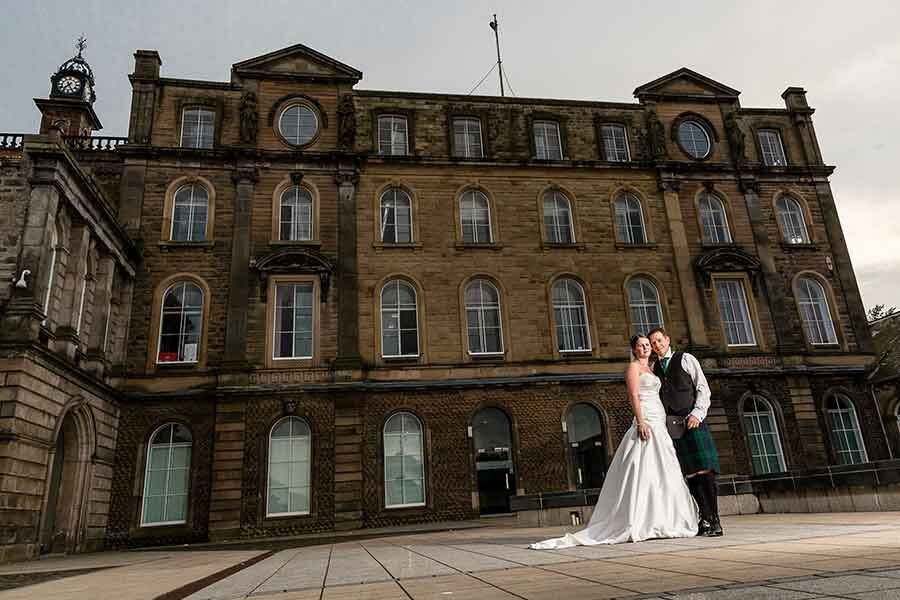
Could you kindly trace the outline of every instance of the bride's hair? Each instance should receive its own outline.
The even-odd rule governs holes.
[[[647,336],[641,333],[638,333],[631,337],[630,341],[631,355],[632,360],[637,360],[637,357],[635,353],[636,348],[638,343],[640,339],[649,339]]]

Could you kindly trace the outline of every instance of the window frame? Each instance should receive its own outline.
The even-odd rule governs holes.
[[[566,152],[562,132],[562,124],[557,117],[543,116],[536,116],[530,120],[531,129],[533,156],[535,160],[548,161],[559,161],[566,160]],[[553,125],[555,129],[560,152],[559,157],[544,156],[540,156],[539,148],[537,140],[538,138],[538,126],[544,127],[548,125]]]
[[[381,428],[381,458],[382,464],[381,483],[383,490],[381,500],[384,510],[392,510],[424,507],[428,505],[428,475],[426,455],[426,432],[423,421],[410,410],[398,410],[389,415],[384,421]],[[411,417],[418,425],[419,429],[418,434],[421,463],[422,501],[413,503],[388,504],[387,491],[387,468],[386,435],[399,435],[387,433],[387,424],[396,417],[401,417],[401,452],[403,448],[403,442],[406,436],[411,434],[405,433],[403,426],[403,417]],[[401,453],[401,465],[403,459],[407,454]],[[401,476],[400,481],[407,480]]]
[[[686,115],[678,119],[674,124],[674,138],[678,146],[684,155],[691,160],[696,161],[702,161],[707,160],[713,155],[714,145],[714,136],[709,130],[705,120],[700,118],[696,115]],[[684,144],[681,138],[682,128],[690,124],[696,125],[704,135],[707,142],[707,151],[701,156],[695,156]]]
[[[737,350],[751,348],[762,348],[761,337],[758,327],[759,322],[752,293],[748,293],[748,288],[752,292],[749,280],[745,274],[712,274],[712,283],[713,298],[718,316],[719,324],[722,340],[726,350]],[[728,339],[726,322],[721,310],[718,283],[737,282],[740,286],[747,316],[749,323],[749,331],[752,337],[751,342],[747,343],[730,343]]]
[[[162,225],[160,233],[160,241],[162,246],[181,247],[200,246],[207,247],[212,246],[214,242],[216,207],[216,189],[209,180],[197,175],[187,175],[172,180],[167,187],[164,203]],[[207,220],[203,240],[174,240],[172,235],[174,230],[175,197],[180,190],[188,185],[201,186],[207,194]]]
[[[735,244],[733,233],[731,231],[731,217],[729,209],[729,204],[723,196],[717,192],[704,189],[697,194],[695,202],[695,207],[699,230],[701,244],[704,246],[726,246]],[[704,217],[703,202],[708,199],[717,201],[721,207],[721,212],[724,223],[724,229],[726,234],[726,239],[722,241],[707,239]]]
[[[275,421],[269,429],[267,437],[264,513],[264,519],[277,519],[311,515],[313,503],[313,470],[314,458],[313,431],[308,419],[294,415],[285,415]],[[276,428],[285,421],[289,422],[294,419],[304,424],[309,432],[306,436],[308,446],[307,473],[307,485],[308,509],[304,511],[293,511],[278,513],[270,512],[271,477],[272,461],[272,446],[273,434]],[[290,435],[286,439],[292,440],[303,437]],[[289,491],[296,486],[288,486]],[[291,445],[293,459],[293,442]],[[294,460],[287,463],[293,465]]]
[[[780,235],[782,244],[791,247],[799,247],[811,245],[813,242],[811,235],[809,220],[809,212],[805,202],[801,201],[797,196],[792,193],[783,193],[778,195],[775,199],[773,208],[776,222]],[[793,203],[799,215],[803,236],[801,241],[797,242],[792,241],[782,219],[783,209],[782,205],[783,201],[787,205]]]
[[[267,281],[266,308],[266,328],[265,363],[268,368],[291,368],[317,366],[321,363],[321,283],[317,275],[283,274],[270,276]],[[312,284],[312,356],[306,357],[285,357],[275,358],[275,312],[277,308],[277,285],[290,285],[292,284],[303,285]]]
[[[824,402],[824,410],[829,441],[833,457],[837,461],[836,465],[848,465],[863,464],[869,461],[868,453],[860,424],[858,411],[856,406],[849,394],[843,391],[836,391],[827,395]],[[843,451],[838,449],[835,444],[835,438],[836,434],[832,417],[834,412],[847,412],[850,416],[851,424],[854,428],[853,430],[841,429],[841,432],[853,431],[858,438],[859,446],[858,452],[863,460],[845,463],[840,461],[840,456],[848,453],[852,455],[853,451]],[[845,403],[849,408],[832,409],[828,404],[833,401],[837,403]]]
[[[382,248],[419,246],[416,223],[416,198],[412,190],[406,186],[392,181],[391,183],[381,188],[376,195],[375,200],[375,219],[373,219],[375,230],[375,245]],[[382,203],[385,195],[392,191],[395,195],[399,191],[406,195],[410,202],[409,216],[410,241],[406,242],[389,241],[385,241],[383,237],[383,231],[384,227],[382,209]],[[394,227],[396,240],[396,210],[395,214]]]
[[[770,127],[761,127],[756,129],[756,139],[760,155],[760,162],[767,167],[788,167],[789,163],[784,145],[782,133],[780,128]],[[777,142],[777,148],[780,153],[781,164],[767,161],[767,147],[763,140],[764,135],[774,135]]]
[[[551,187],[544,190],[539,194],[538,199],[542,245],[550,247],[569,247],[579,245],[578,239],[574,203],[572,196],[567,191],[557,187]],[[568,241],[553,241],[549,239],[549,231],[546,223],[545,202],[548,195],[554,194],[554,200],[557,200],[560,196],[565,199],[568,207],[569,219],[569,231],[572,239]],[[560,230],[559,222],[555,222],[554,226],[554,230]],[[558,211],[553,214],[557,215]],[[559,221],[555,217],[555,221]]]
[[[153,359],[157,367],[162,366],[198,366],[201,361],[201,354],[205,349],[206,332],[207,328],[208,296],[208,290],[193,279],[187,278],[181,278],[172,282],[163,289],[159,305],[159,318],[157,326],[158,335]],[[165,361],[159,361],[165,315],[164,303],[169,291],[177,285],[185,285],[190,284],[196,287],[201,292],[201,306],[200,318],[201,330],[198,334],[196,360],[190,361],[185,360]],[[185,307],[183,302],[180,311],[183,328],[185,313]],[[179,338],[186,337],[181,327],[178,332]],[[179,348],[183,348],[180,343]]]
[[[646,246],[652,244],[645,214],[645,206],[641,197],[633,191],[627,190],[618,190],[614,196],[612,205],[613,213],[613,220],[617,247],[637,247]],[[623,232],[619,222],[619,204],[621,200],[628,200],[632,199],[637,203],[638,212],[640,221],[640,228],[644,239],[639,242],[632,240],[621,240]],[[627,230],[630,237],[633,226],[629,226]]]
[[[411,143],[411,128],[410,124],[411,120],[410,115],[398,112],[384,112],[378,114],[375,120],[375,147],[377,156],[386,157],[411,156],[413,153]],[[387,153],[382,151],[381,126],[382,119],[402,120],[405,125],[405,151],[401,153],[394,151],[394,142],[393,138],[390,140],[391,152]],[[392,122],[392,137],[393,135],[393,120]]]
[[[463,190],[457,195],[456,210],[457,215],[458,237],[459,243],[468,246],[489,246],[496,243],[494,232],[493,205],[491,197],[478,187],[470,187]],[[463,221],[463,208],[462,204],[468,194],[480,196],[484,200],[487,213],[488,240],[484,241],[475,239],[471,241],[465,239],[466,225]],[[473,222],[474,233],[477,232],[477,224]]]
[[[462,289],[462,298],[465,348],[468,357],[504,357],[506,350],[505,337],[505,330],[503,323],[505,312],[503,308],[503,296],[500,289],[494,281],[484,276],[475,276],[465,282]],[[469,342],[469,326],[468,316],[470,307],[467,301],[467,294],[469,287],[477,283],[488,286],[493,289],[497,298],[496,307],[500,350],[491,352],[487,351],[472,352]],[[479,318],[479,338],[482,343],[482,347],[486,347],[485,340],[483,315],[486,305],[483,303],[472,310],[478,310]]]
[[[780,433],[781,425],[779,415],[776,411],[774,404],[761,394],[753,392],[745,395],[740,404],[740,418],[744,433],[744,438],[747,448],[752,470],[756,476],[761,476],[786,472],[788,468],[788,463]],[[764,415],[771,419],[772,428],[770,432],[761,434],[757,436],[768,435],[773,437],[777,453],[775,457],[778,463],[779,470],[759,472],[754,468],[754,455],[750,429],[747,424],[748,418],[757,417],[757,425],[761,424],[759,415]],[[746,410],[749,401],[754,401],[754,409],[761,403],[766,407],[766,411],[761,412],[757,410],[751,411]],[[763,454],[764,458],[772,455]]]
[[[451,157],[459,159],[479,160],[485,158],[486,154],[484,144],[482,117],[460,114],[450,117]],[[474,122],[478,124],[478,142],[480,150],[480,155],[472,155],[469,151],[469,131],[467,126],[465,134],[466,140],[464,151],[461,151],[456,139],[456,126],[458,122]]]
[[[551,342],[554,354],[560,357],[584,355],[593,355],[592,321],[587,289],[584,283],[578,278],[569,274],[563,274],[552,279],[548,288],[550,310],[551,332]],[[563,281],[574,283],[581,292],[582,312],[584,319],[584,327],[583,332],[587,343],[585,348],[560,349],[557,334],[557,329],[560,325],[557,316],[557,307],[553,298],[553,289]],[[571,310],[577,307],[566,305]],[[572,327],[571,323],[562,327]]]
[[[793,286],[794,296],[803,335],[808,347],[815,349],[835,348],[841,346],[841,336],[839,332],[837,319],[839,315],[830,287],[820,274],[810,271],[802,271],[795,276]],[[801,286],[804,281],[808,281],[818,286],[822,293],[822,300],[825,304],[824,316],[827,316],[831,331],[834,337],[834,341],[814,342],[808,333],[801,302]]]
[[[190,503],[194,455],[193,446],[194,437],[190,427],[183,423],[176,421],[168,421],[155,428],[147,439],[145,447],[143,477],[141,497],[141,505],[138,526],[144,528],[186,525],[190,519],[191,509]],[[165,444],[168,448],[168,455],[166,473],[166,492],[168,492],[168,488],[172,451],[175,446],[184,447],[186,443],[182,442],[175,444],[171,440],[174,436],[174,427],[180,426],[185,428],[191,437],[191,442],[186,444],[189,450],[187,470],[188,474],[185,494],[185,516],[184,520],[154,522],[150,523],[146,522],[146,500],[150,479],[151,452],[154,438],[161,430],[171,425],[173,429],[169,444]],[[163,498],[168,498],[170,494],[166,493]]]
[[[325,126],[325,120],[318,107],[304,98],[300,97],[286,99],[283,105],[279,107],[274,119],[274,129],[277,136],[283,143],[293,148],[306,148],[314,144],[319,140],[322,130]],[[299,141],[295,142],[289,139],[282,130],[282,122],[286,113],[294,107],[303,108],[307,109],[314,117],[316,126],[315,131],[309,140],[303,142]]]
[[[182,106],[179,137],[179,147],[202,150],[214,149],[216,146],[216,129],[218,112],[216,108],[206,105],[198,104]],[[185,145],[185,130],[186,116],[189,111],[193,111],[209,113],[210,118],[209,146],[197,145]],[[201,121],[198,125],[197,131],[198,141],[203,139],[202,132]]]
[[[600,121],[598,124],[598,137],[601,153],[601,158],[606,161],[618,163],[631,162],[631,156],[630,143],[628,139],[629,128],[627,124],[614,121]],[[607,128],[612,128],[621,130],[623,138],[625,158],[619,158],[618,153],[618,149],[616,149],[616,155],[611,157],[606,141],[607,138],[605,132]]]
[[[624,293],[628,327],[627,336],[629,338],[637,332],[647,334],[650,330],[638,330],[633,314],[634,306],[631,301],[631,286],[640,282],[645,282],[651,286],[656,296],[656,307],[659,313],[660,319],[659,327],[664,327],[667,320],[667,316],[664,308],[665,302],[661,291],[661,287],[656,279],[645,273],[636,273],[626,278],[623,288]]]
[[[376,297],[379,325],[377,337],[379,356],[382,361],[417,361],[422,359],[424,353],[422,343],[422,306],[418,286],[407,278],[400,276],[390,276],[381,282],[380,286],[376,290]],[[394,282],[408,286],[412,290],[415,300],[416,324],[416,341],[417,345],[415,354],[402,354],[402,330],[399,326],[400,320],[400,304],[398,295],[397,313],[398,333],[398,348],[401,353],[394,355],[385,354],[384,339],[384,312],[383,297],[384,291],[388,285]]]
[[[320,204],[318,188],[308,181],[295,183],[288,178],[280,183],[275,189],[272,198],[272,220],[271,243],[280,245],[317,246],[321,244],[320,237]],[[281,237],[281,206],[283,195],[294,188],[298,188],[309,194],[311,201],[310,217],[311,221],[310,230],[310,240],[286,240]]]
[[[44,318],[41,323],[42,326],[47,326],[50,321],[50,306],[52,299],[52,294],[56,280],[56,273],[57,269],[58,255],[61,250],[59,224],[57,219],[53,225],[50,232],[50,245],[49,243],[50,255],[48,269],[46,279],[46,287],[42,304]]]

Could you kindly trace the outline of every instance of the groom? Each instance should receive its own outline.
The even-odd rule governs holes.
[[[700,515],[698,535],[713,537],[723,535],[718,513],[716,475],[720,470],[716,447],[705,420],[710,404],[710,389],[697,359],[689,353],[672,351],[669,337],[664,329],[660,327],[650,331],[648,338],[658,359],[652,368],[662,383],[660,397],[668,416],[686,417],[686,430],[683,436],[673,441],[683,474],[686,478],[691,494],[698,504]]]

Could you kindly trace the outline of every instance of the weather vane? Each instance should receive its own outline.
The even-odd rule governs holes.
[[[76,45],[78,52],[78,56],[81,57],[83,51],[87,46],[87,40],[83,34],[78,38]]]

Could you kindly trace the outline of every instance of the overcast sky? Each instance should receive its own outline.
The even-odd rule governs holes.
[[[789,85],[806,87],[825,161],[837,166],[832,185],[865,304],[900,305],[900,116],[896,107],[900,94],[900,2],[729,2],[559,2],[523,0],[406,2],[247,1],[0,0],[3,27],[0,69],[0,131],[35,132],[39,119],[32,98],[48,95],[50,74],[74,52],[74,40],[83,32],[90,41],[85,54],[97,78],[97,111],[107,135],[126,135],[134,49],[158,49],[164,76],[227,81],[232,63],[300,42],[363,71],[360,88],[467,93],[495,61],[494,39],[488,25],[492,12],[499,15],[504,65],[515,95],[633,102],[633,88],[685,65],[739,90],[743,107],[784,107],[779,94]],[[497,94],[497,79],[491,76],[477,93]]]

